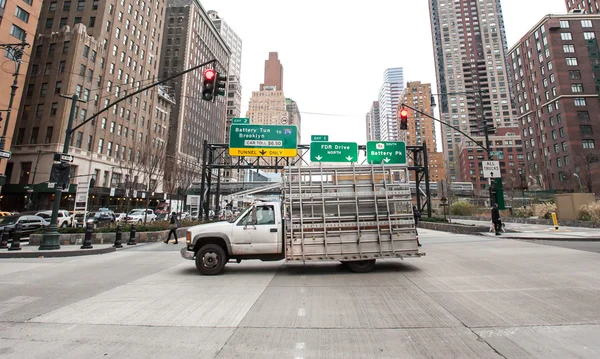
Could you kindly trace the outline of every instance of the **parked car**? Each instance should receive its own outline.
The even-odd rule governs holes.
[[[96,228],[105,225],[109,225],[115,222],[113,216],[109,213],[105,211],[99,211],[97,212],[88,212],[85,219],[85,223],[92,223],[94,228]],[[78,227],[85,227],[84,220],[84,212],[80,212],[75,215],[76,225]]]
[[[145,209],[134,209],[130,211],[125,220],[127,224],[128,223],[137,223],[137,224],[154,222],[156,220],[156,216],[151,208],[147,210]]]
[[[39,216],[29,215],[16,215],[12,216],[8,216],[0,217],[0,231],[7,229],[11,231],[11,233],[9,237],[9,241],[12,241],[13,236],[13,232],[18,222],[22,225],[21,239],[28,239],[31,233],[33,233],[36,231],[49,225],[50,224],[46,220]]]
[[[59,228],[64,228],[72,226],[73,222],[73,220],[71,216],[67,210],[59,210],[58,213],[57,220],[57,224]],[[50,223],[50,219],[52,214],[52,210],[47,210],[45,211],[41,211],[36,213],[35,215],[43,218]]]
[[[126,213],[120,213],[116,214],[115,222],[116,221],[118,223],[124,222],[125,219],[127,215]]]

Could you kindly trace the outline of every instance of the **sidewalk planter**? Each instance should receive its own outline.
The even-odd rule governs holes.
[[[419,221],[418,228],[447,232],[458,234],[464,234],[479,235],[483,232],[488,232],[490,227],[482,226],[472,226],[456,224],[441,223],[437,222],[433,222]]]
[[[144,243],[164,241],[167,237],[169,230],[163,230],[165,231],[151,232],[136,232],[136,243]],[[77,245],[82,244],[86,233],[62,233],[59,240],[61,245]],[[92,244],[114,244],[116,238],[116,233],[92,233]],[[30,234],[29,245],[39,246],[42,238],[43,234]],[[179,228],[177,231],[177,235],[181,240],[185,241],[186,232],[187,228]]]

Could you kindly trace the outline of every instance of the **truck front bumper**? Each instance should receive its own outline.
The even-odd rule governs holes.
[[[185,247],[181,249],[180,253],[182,257],[183,258],[189,260],[194,260],[195,254],[193,251],[190,251]]]

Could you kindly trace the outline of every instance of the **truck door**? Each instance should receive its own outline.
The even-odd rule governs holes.
[[[234,254],[275,254],[280,253],[280,246],[278,243],[279,226],[276,222],[275,210],[273,205],[258,205],[244,215],[237,223],[233,230],[232,241],[233,249]]]

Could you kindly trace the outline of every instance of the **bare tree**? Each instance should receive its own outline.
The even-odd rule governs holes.
[[[578,177],[583,189],[589,193],[593,193],[600,181],[598,177],[600,173],[600,151],[596,150],[586,150],[575,155],[575,173]],[[573,182],[576,186],[580,185],[576,178],[572,179],[577,180]]]
[[[199,180],[201,175],[201,168],[199,164],[198,164],[180,159],[177,163],[178,170],[176,176],[176,193],[179,200],[182,196],[185,202],[187,191],[191,186],[195,182]]]
[[[135,158],[134,162],[136,167],[139,168],[142,176],[142,182],[144,185],[144,189],[146,192],[146,207],[144,222],[147,220],[147,210],[149,206],[150,194],[154,193],[162,185],[164,178],[163,176],[166,163],[166,156],[164,142],[159,141],[150,145],[142,145],[140,142],[135,151]]]

